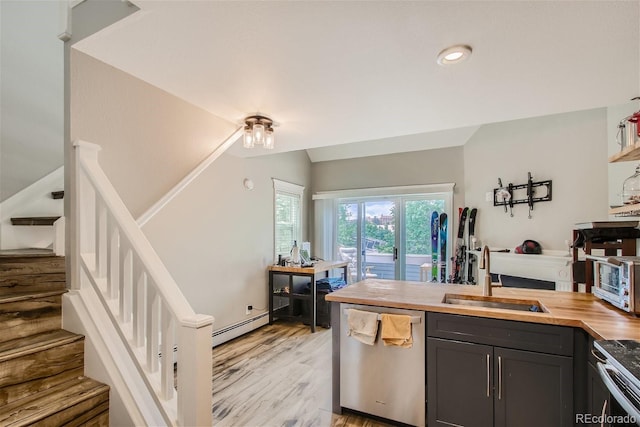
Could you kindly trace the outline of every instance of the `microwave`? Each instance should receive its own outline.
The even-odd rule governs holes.
[[[593,284],[592,291],[595,296],[610,303],[616,307],[629,313],[640,314],[640,257],[634,256],[623,256],[607,257],[587,256],[587,258],[593,262]]]

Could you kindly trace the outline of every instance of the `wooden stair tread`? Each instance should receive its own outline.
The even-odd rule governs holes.
[[[44,276],[54,274],[65,275],[65,257],[61,256],[47,255],[41,254],[23,255],[15,254],[4,256],[0,255],[0,279],[9,279],[20,280],[26,276]]]
[[[28,258],[47,257],[51,257],[56,256],[53,250],[44,248],[23,248],[21,249],[10,249],[0,250],[0,259],[5,258]]]
[[[0,250],[0,328],[4,332],[0,336],[0,426],[24,427],[29,426],[62,426],[71,427],[109,425],[109,387],[84,376],[84,336],[60,329],[61,325],[62,296],[67,292],[65,258],[54,254],[50,249],[28,249]],[[25,225],[50,225],[59,217],[37,217],[33,218],[13,218],[11,223]]]
[[[61,217],[59,216],[42,216],[40,217],[21,217],[11,218],[12,225],[16,226],[20,225],[21,226],[50,226]]]
[[[69,291],[65,289],[48,291],[18,292],[12,292],[11,294],[3,295],[0,288],[0,304],[5,303],[22,301],[41,298],[45,298],[50,296],[54,296],[61,295]]]
[[[51,331],[12,340],[6,342],[0,343],[0,362],[14,358],[44,350],[60,345],[84,339],[83,335],[76,334],[65,330],[59,329],[60,330]]]
[[[63,296],[66,291],[61,284],[54,283],[50,285],[45,283],[41,286],[23,287],[11,287],[11,283],[4,281],[0,278],[0,329],[2,333],[0,337],[0,343],[10,342],[22,338],[60,329],[62,325],[61,317]],[[0,373],[0,383],[2,383],[2,378]],[[3,402],[0,394],[0,404]]]
[[[78,378],[58,385],[6,405],[0,408],[0,425],[16,427],[32,425],[49,417],[89,399],[102,400],[108,399],[109,386],[83,376]],[[105,394],[104,399],[95,399]]]

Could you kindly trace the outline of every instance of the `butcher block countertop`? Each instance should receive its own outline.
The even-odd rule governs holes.
[[[640,319],[624,312],[588,294],[581,293],[515,288],[493,288],[493,296],[499,298],[508,298],[538,301],[546,312],[532,312],[449,304],[442,302],[446,294],[482,295],[482,286],[474,286],[387,280],[367,279],[326,295],[326,300],[337,302],[445,313],[528,322],[558,325],[582,328],[596,339],[627,339],[640,340]]]

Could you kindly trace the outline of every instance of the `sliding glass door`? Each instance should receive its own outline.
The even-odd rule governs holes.
[[[420,281],[420,268],[426,268],[427,280],[431,281],[432,244],[431,235],[431,217],[433,212],[440,214],[446,212],[446,204],[444,198],[420,198],[403,200],[403,210],[402,223],[400,227],[401,233],[401,241],[399,258],[402,280]]]
[[[363,202],[364,208],[364,221],[362,233],[363,237],[362,263],[363,269],[361,279],[370,278],[393,279],[397,277],[397,251],[396,226],[397,199],[384,199],[382,200],[371,200]]]
[[[420,280],[420,268],[428,268],[430,274],[431,258],[431,215],[435,210],[439,214],[448,211],[447,197],[439,195],[406,196],[339,200],[337,206],[337,234],[336,245],[339,258],[350,263],[350,278],[353,282],[369,278],[407,280]]]

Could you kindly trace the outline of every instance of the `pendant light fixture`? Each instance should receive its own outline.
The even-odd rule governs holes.
[[[267,117],[260,115],[253,115],[245,118],[244,123],[245,121],[243,145],[246,148],[253,148],[257,145],[262,145],[267,149],[273,149],[275,141],[273,131],[273,120]]]

